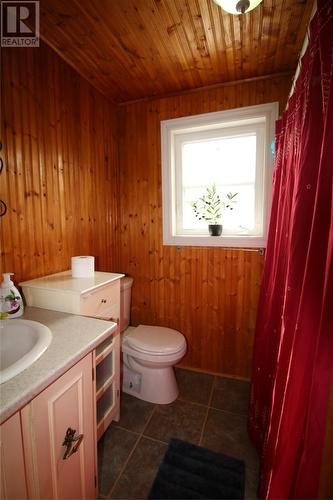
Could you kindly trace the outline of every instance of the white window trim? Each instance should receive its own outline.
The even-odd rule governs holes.
[[[252,132],[256,127],[257,137],[257,163],[259,155],[261,168],[259,170],[260,175],[256,176],[255,183],[256,190],[260,192],[264,193],[264,169],[262,164],[265,145],[265,122],[258,120],[258,123],[247,124],[236,127],[220,127],[212,131],[208,130],[191,133],[191,135],[188,139],[190,143],[194,139],[217,137],[242,135],[245,133]],[[180,163],[181,155],[181,145],[185,143],[189,133],[185,134],[177,133],[174,138],[173,142],[174,146],[175,172],[175,183],[174,187],[176,195],[176,220],[175,233],[183,236],[190,235],[202,235],[202,230],[186,229],[182,228],[182,204],[183,192],[181,182],[181,169],[176,169],[177,162]],[[258,209],[258,197],[256,197],[256,202],[255,215],[257,230],[263,226],[262,213]],[[244,236],[248,237],[250,235],[244,235],[244,232],[238,235],[230,232],[224,229],[224,236],[228,235],[233,237]],[[251,232],[255,233],[255,229]],[[226,132],[224,134],[224,128]]]
[[[197,246],[259,248],[266,247],[271,201],[273,169],[273,156],[271,150],[271,144],[275,136],[275,122],[278,118],[278,102],[266,104],[239,108],[228,110],[161,121],[162,184],[163,218],[163,245]],[[246,125],[246,118],[250,121],[257,118],[261,120],[264,116],[266,125],[265,141],[264,176],[263,182],[265,187],[263,205],[263,236],[239,236],[223,234],[219,237],[215,237],[196,234],[177,235],[176,230],[175,195],[175,183],[174,138],[183,131],[187,132],[209,124],[213,128],[219,125],[222,129],[225,122],[227,126],[242,124]]]

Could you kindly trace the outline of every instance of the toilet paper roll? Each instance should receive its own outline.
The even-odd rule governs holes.
[[[94,256],[75,256],[70,259],[71,261],[72,277],[77,278],[88,278],[94,276]]]

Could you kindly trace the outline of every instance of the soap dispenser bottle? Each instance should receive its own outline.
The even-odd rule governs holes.
[[[24,308],[22,297],[18,290],[14,285],[10,278],[14,273],[3,273],[3,280],[0,289],[0,319],[6,319],[17,318],[23,314]]]

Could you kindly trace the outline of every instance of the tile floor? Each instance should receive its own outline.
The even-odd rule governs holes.
[[[169,405],[157,405],[142,401],[126,394],[122,394],[120,422],[113,422],[100,441],[98,447],[99,479],[100,499],[146,499],[152,483],[171,437],[182,439],[244,460],[246,464],[246,499],[255,499],[258,473],[258,461],[256,453],[248,438],[246,417],[248,401],[249,383],[181,369],[175,369],[180,391],[178,399]]]

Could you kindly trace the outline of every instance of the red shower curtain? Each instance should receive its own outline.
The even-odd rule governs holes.
[[[249,431],[261,457],[261,467],[259,492],[260,498],[280,499],[297,498],[317,498],[327,412],[329,387],[333,361],[333,208],[332,204],[333,150],[333,0],[318,0],[318,9],[311,23],[308,48],[302,59],[301,69],[293,96],[289,100],[288,109],[277,124],[276,141],[276,153],[271,217],[257,322],[253,364],[249,419]]]

